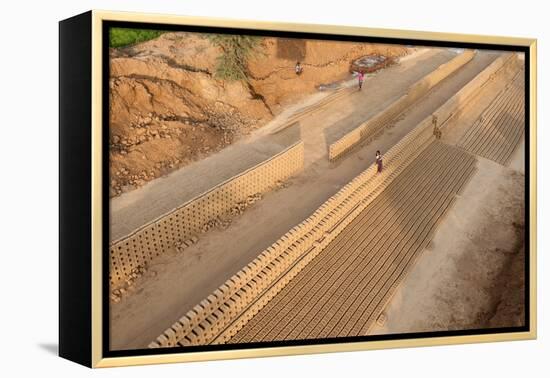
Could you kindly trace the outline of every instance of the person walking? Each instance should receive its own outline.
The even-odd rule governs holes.
[[[377,173],[381,173],[383,168],[382,156],[381,155],[380,150],[376,151],[376,159],[377,169]]]
[[[298,61],[295,66],[295,72],[297,76],[301,75],[303,71],[303,67],[302,67],[300,62]]]
[[[364,73],[361,71],[359,71],[358,76],[358,80],[359,90],[363,89],[362,88],[363,83],[364,79]]]

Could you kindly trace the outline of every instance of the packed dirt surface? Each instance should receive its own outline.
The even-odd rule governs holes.
[[[408,54],[409,48],[399,46],[324,41],[263,38],[248,63],[248,81],[226,81],[217,79],[215,75],[216,62],[222,50],[204,36],[193,33],[165,33],[156,39],[125,48],[111,49],[110,54],[110,196],[116,196],[141,186],[145,183],[218,151],[267,123],[285,107],[317,91],[320,86],[351,78],[350,65],[356,59],[369,55],[383,55],[391,59]],[[296,61],[301,61],[303,72],[297,76],[294,69]]]
[[[370,333],[379,334],[512,327],[525,326],[525,235],[524,231],[525,207],[525,143],[523,138],[516,146],[506,167],[477,155],[477,171],[437,231],[431,243],[409,275],[400,286]],[[443,141],[450,144],[458,144],[479,121],[484,119],[486,111],[507,87],[507,92],[514,91],[511,83],[517,75],[510,71],[505,78],[489,83],[460,117],[451,121]]]
[[[486,159],[478,157],[477,172],[437,231],[431,244],[423,253],[422,257],[398,290],[384,312],[385,324],[376,326],[371,334],[377,334],[477,329],[495,327],[517,327],[525,324],[524,297],[524,175]]]

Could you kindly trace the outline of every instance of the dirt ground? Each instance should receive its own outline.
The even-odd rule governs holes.
[[[521,326],[525,324],[524,292],[525,288],[524,268],[525,264],[524,236],[525,144],[524,138],[518,145],[506,167],[478,156],[477,171],[438,229],[431,244],[423,253],[409,275],[404,280],[380,317],[380,321],[370,330],[370,334],[379,334]],[[443,139],[446,143],[455,144],[511,78],[511,72],[504,79],[493,82],[486,86],[459,117],[451,121]]]
[[[340,103],[330,104],[326,110],[302,120],[299,127],[302,138],[306,140],[306,167],[305,172],[290,181],[290,185],[268,194],[239,217],[225,230],[214,230],[202,236],[197,244],[190,247],[182,254],[168,255],[156,261],[143,278],[137,282],[135,289],[130,295],[119,302],[111,305],[111,332],[113,349],[144,347],[179,317],[210,293],[294,225],[302,221],[335,192],[371,164],[375,151],[379,149],[385,151],[396,143],[421,120],[437,108],[447,98],[485,67],[497,55],[483,55],[438,87],[428,96],[420,101],[391,128],[385,131],[374,143],[362,147],[355,153],[335,164],[329,164],[326,158],[326,150],[318,145],[325,146],[327,141],[314,139],[324,135],[322,130],[334,124],[335,120],[347,117],[355,112],[357,119],[349,119],[350,122],[356,122],[383,107],[405,89],[393,91],[388,82],[399,84],[396,80],[388,81],[388,75],[394,70],[403,70],[398,65],[370,78],[365,83],[371,90],[356,94],[373,107],[366,110],[359,109],[361,100],[349,101],[347,108]],[[423,54],[416,59],[407,60],[410,70],[401,73],[414,72],[421,77],[431,70],[426,65],[430,60],[430,55]],[[452,58],[453,54],[440,56],[441,63]]]
[[[318,91],[318,86],[340,81],[350,77],[350,63],[361,56],[386,54],[392,58],[405,55],[411,50],[400,46],[305,40],[298,44],[294,40],[263,38],[249,62],[248,81],[220,81],[215,75],[216,61],[222,51],[207,38],[195,33],[164,33],[156,39],[125,48],[111,49],[110,58],[110,197],[119,196],[182,167],[211,155],[263,126],[288,105]],[[294,65],[299,59],[305,71],[299,77],[294,72]]]
[[[383,326],[377,325],[371,330],[371,334],[401,333],[446,330],[457,330],[520,326],[524,324],[524,178],[523,174],[483,158],[478,158],[477,171],[438,229],[429,247],[424,252],[414,268],[401,285],[384,312],[386,321]]]

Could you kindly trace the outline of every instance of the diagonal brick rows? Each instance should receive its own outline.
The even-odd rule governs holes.
[[[429,242],[435,227],[475,169],[475,159],[459,149],[438,142],[434,142],[394,181],[334,240],[296,277],[231,339],[229,343],[241,343],[261,341],[305,339],[364,335],[382,310],[384,305],[416,258]]]
[[[207,224],[218,216],[226,214],[231,211],[232,207],[251,196],[266,192],[278,182],[286,180],[302,170],[304,163],[304,143],[300,141],[259,164],[219,184],[208,191],[176,208],[169,213],[141,227],[129,235],[112,243],[110,247],[110,282],[112,289],[122,285],[136,270],[140,270],[166,251],[185,241],[195,237]]]
[[[354,129],[329,146],[329,158],[332,162],[350,152],[353,148],[375,136],[380,131],[386,127],[402,113],[419,99],[426,94],[436,85],[444,79],[473,59],[475,51],[471,50],[467,50],[451,60],[441,65],[436,69],[418,81],[409,88],[407,92],[378,114]]]
[[[516,75],[513,81],[502,90],[471,128],[466,133],[459,142],[459,146],[468,151],[494,161],[505,166],[516,148],[524,134],[525,118],[525,98],[524,71],[520,70]]]
[[[339,191],[306,220],[292,229],[219,288],[180,319],[148,346],[154,348],[161,347],[336,337],[366,334],[420,253],[428,244],[437,225],[475,170],[475,157],[463,149],[447,145],[435,140],[430,115],[385,155],[385,170],[378,176],[373,165]],[[490,122],[495,113],[508,111],[516,120],[521,117],[522,76],[520,71],[509,87],[498,96],[480,119],[489,121],[476,123],[464,137],[466,141],[492,139],[495,145],[490,151],[495,159],[509,156],[520,138],[515,122],[502,123],[510,138],[498,137],[505,134],[487,132],[479,126]],[[444,123],[466,105],[479,89],[517,61],[514,55],[501,57],[458,92],[434,113]]]

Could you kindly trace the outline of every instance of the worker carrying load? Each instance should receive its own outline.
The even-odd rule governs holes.
[[[442,134],[441,129],[437,126],[438,119],[436,115],[432,115],[433,134],[436,138],[437,139],[441,139]]]

